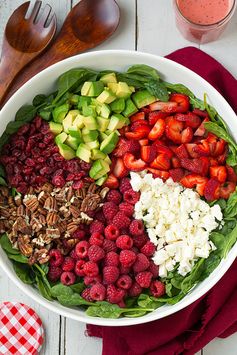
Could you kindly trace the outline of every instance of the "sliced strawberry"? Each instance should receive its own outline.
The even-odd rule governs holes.
[[[179,105],[175,102],[167,102],[157,101],[149,105],[150,112],[151,111],[155,111],[160,110],[167,113],[177,112],[176,110],[178,106]]]
[[[122,178],[128,175],[129,172],[125,166],[122,158],[117,158],[117,159],[114,166],[113,171],[114,176],[120,179],[121,178]]]
[[[132,132],[126,132],[125,134],[126,138],[130,139],[139,140],[147,137],[150,131],[150,128],[147,126],[143,125],[143,126],[137,128],[136,131]]]
[[[205,197],[207,201],[212,201],[218,199],[219,199],[220,195],[220,189],[221,185],[219,181],[217,179],[213,178],[209,179],[205,187],[204,192],[204,197]]]
[[[165,132],[166,132],[166,136],[175,143],[179,143],[177,144],[183,143],[187,143],[191,142],[193,136],[193,132],[191,128],[189,127],[188,127],[184,129],[184,123],[180,121],[178,121],[173,117],[167,122]]]
[[[181,167],[181,163],[179,158],[177,157],[173,157],[172,156],[171,161],[173,168],[180,168]]]
[[[225,141],[222,139],[218,138],[217,143],[216,141],[216,146],[213,152],[213,156],[217,157],[218,156],[222,155],[224,153],[226,145],[227,145],[226,141]]]
[[[144,121],[145,119],[145,112],[138,112],[136,113],[130,117],[130,122],[133,123],[137,121]]]
[[[198,158],[198,154],[194,151],[196,150],[194,150],[197,145],[198,144],[192,143],[187,143],[186,145],[185,143],[186,150],[187,148],[188,153],[191,158]]]
[[[153,146],[142,146],[141,149],[141,156],[142,160],[148,163],[150,163],[155,159],[157,155],[157,151],[155,147]]]
[[[147,139],[143,139],[139,140],[140,147],[141,146],[145,146],[149,144],[149,140]]]
[[[152,111],[154,112],[150,112],[148,116],[148,120],[149,124],[153,126],[157,121],[159,119],[164,119],[170,114],[165,112],[159,111]]]
[[[221,185],[220,190],[220,198],[228,199],[233,192],[235,191],[236,187],[236,183],[228,181],[226,182],[225,183]]]
[[[184,168],[194,173],[199,174],[203,176],[205,176],[207,175],[210,164],[208,158],[206,157],[200,157],[202,158],[197,159],[199,158],[190,159],[186,158],[180,159],[181,165]]]
[[[205,136],[206,132],[206,130],[204,126],[204,123],[209,121],[210,120],[206,117],[202,122],[195,132],[194,131],[194,136]]]
[[[181,168],[174,168],[176,169],[171,169],[169,170],[170,176],[173,180],[175,182],[179,182],[184,176],[184,170]]]
[[[187,175],[183,177],[180,181],[181,184],[185,187],[190,188],[194,188],[195,186],[197,193],[198,191],[199,195],[203,196],[205,187],[208,181],[208,179],[197,174],[187,174]]]
[[[226,181],[227,177],[227,170],[225,166],[211,166],[209,170],[211,179],[212,178],[216,178],[220,183],[224,183]]]
[[[126,153],[123,158],[124,164],[126,168],[132,171],[141,171],[145,169],[146,167],[146,163],[141,159],[136,159],[133,154],[129,153]]]
[[[135,140],[128,140],[124,138],[120,138],[114,151],[113,152],[113,156],[120,157],[121,157],[127,152],[133,153],[133,154],[137,153],[140,149],[140,147],[139,143]]]
[[[139,110],[145,113],[145,117],[146,116],[149,114],[150,110],[149,106],[145,106],[147,107],[143,107]]]
[[[151,169],[152,168],[163,170],[169,170],[170,166],[170,159],[166,156],[168,155],[164,154],[161,153],[156,157],[150,165]]]
[[[217,160],[220,165],[224,165],[226,161],[228,153],[228,146],[226,146],[224,151],[223,154],[220,155],[216,157]]]
[[[218,166],[219,164],[217,160],[213,158],[209,157],[209,160],[210,166]]]
[[[122,138],[123,137],[124,137],[126,132],[129,132],[130,129],[129,126],[126,126],[122,127],[120,130],[119,128],[119,132]]]
[[[179,159],[183,158],[187,158],[189,157],[188,153],[184,144],[182,144],[176,148],[175,152],[177,156]]]
[[[179,105],[178,106],[174,112],[183,113],[183,112],[187,112],[189,109],[190,104],[189,99],[189,97],[185,95],[177,93],[174,93],[170,95],[169,101],[171,102],[175,102]]]
[[[111,189],[117,189],[119,186],[119,182],[117,178],[111,173],[108,177],[104,184],[104,186],[105,186]]]
[[[210,154],[210,147],[208,141],[204,140],[202,140],[202,143],[198,144],[193,148],[194,152],[196,152],[200,158],[201,155],[202,156],[209,156]]]
[[[160,178],[164,180],[167,180],[170,176],[169,172],[168,171],[164,171],[156,169],[155,169],[148,167],[147,170],[152,173],[154,178]]]
[[[142,120],[138,120],[131,124],[130,129],[130,131],[135,132],[138,130],[141,130],[139,129],[144,127],[144,129],[147,129],[143,126],[149,126],[149,125],[148,121]]]
[[[157,153],[162,153],[166,154],[170,159],[174,154],[173,151],[170,149],[165,145],[164,145],[163,141],[159,140],[157,140],[153,142],[152,145],[153,146],[156,148]]]
[[[193,131],[191,127],[189,127],[185,128],[182,132],[181,137],[181,143],[188,143],[192,141],[193,135]]]
[[[209,143],[213,143],[217,141],[218,139],[218,137],[212,133],[210,132],[208,132],[206,139]]]
[[[155,140],[161,137],[163,134],[165,130],[165,121],[162,119],[158,119],[157,121],[151,130],[148,136],[148,139],[153,140]]]
[[[228,181],[236,183],[237,181],[237,176],[234,170],[231,166],[227,165],[226,164],[227,174],[227,179]]]
[[[185,126],[187,127],[196,128],[201,124],[201,120],[199,116],[198,116],[192,112],[188,112],[187,114],[179,113],[175,114],[175,119],[177,119],[179,121],[185,122]]]
[[[198,109],[199,108],[194,108],[192,112],[202,118],[204,118],[208,117],[208,115],[207,111]]]

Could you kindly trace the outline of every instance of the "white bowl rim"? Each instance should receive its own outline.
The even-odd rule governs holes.
[[[226,259],[221,261],[219,265],[212,273],[209,277],[209,281],[208,286],[202,287],[201,286],[203,282],[199,283],[199,289],[193,293],[191,292],[175,305],[162,307],[142,317],[134,318],[106,319],[87,316],[84,312],[83,315],[73,313],[74,308],[68,308],[61,305],[57,302],[52,302],[47,300],[37,292],[34,292],[35,290],[28,287],[18,278],[14,271],[10,269],[1,257],[0,260],[0,266],[6,273],[9,278],[28,296],[44,307],[58,314],[74,320],[96,325],[111,326],[126,326],[140,324],[158,320],[173,314],[187,307],[200,298],[214,286],[221,278],[229,268],[237,256],[237,243],[232,248]],[[24,84],[7,102],[0,112],[0,120],[8,108],[20,94],[26,90],[43,76],[48,73],[53,69],[62,67],[66,63],[72,63],[74,68],[74,62],[82,58],[102,56],[105,55],[130,55],[134,57],[134,59],[141,57],[160,61],[169,62],[170,65],[183,71],[191,75],[205,86],[212,92],[218,95],[220,100],[226,111],[232,116],[236,116],[234,111],[227,102],[217,90],[203,78],[191,70],[178,63],[166,58],[152,54],[137,51],[127,50],[104,50],[80,54],[63,60],[48,67],[36,75]],[[220,269],[220,273],[215,273],[216,269]],[[80,67],[80,61],[77,66]]]

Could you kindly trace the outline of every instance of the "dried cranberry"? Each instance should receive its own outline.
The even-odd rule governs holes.
[[[31,147],[32,150],[31,151],[32,156],[35,157],[39,157],[42,153],[39,147],[35,147],[33,148]],[[32,147],[34,144],[33,142],[33,144]]]
[[[80,165],[81,169],[85,171],[89,171],[91,167],[91,164],[89,163],[87,163],[81,160]]]
[[[44,143],[48,144],[52,142],[53,142],[54,137],[53,137],[52,133],[48,132],[50,133],[45,134],[43,140]]]
[[[39,148],[45,148],[46,146],[46,144],[44,143],[40,143],[38,144]]]
[[[74,179],[74,177],[75,175],[71,173],[69,173],[66,178],[66,181],[73,181]]]
[[[45,166],[44,167],[40,169],[40,174],[42,175],[51,174],[53,172],[53,168],[52,168]]]
[[[15,164],[14,167],[14,173],[16,174],[20,174],[22,170],[22,164],[18,163],[20,164]]]
[[[84,182],[80,180],[81,181],[77,180],[79,181],[74,181],[72,185],[72,188],[75,189],[80,189],[84,186]]]
[[[30,178],[30,183],[33,184],[35,183],[36,174],[34,173],[33,172]]]
[[[17,187],[23,179],[21,175],[19,174],[17,174],[8,178],[9,180],[10,185]]]
[[[15,149],[12,151],[12,155],[15,157],[19,158],[21,155],[21,151],[19,149]]]
[[[59,161],[64,161],[64,159],[59,153],[55,153],[54,155],[53,153],[53,159],[58,162]]]
[[[42,134],[47,134],[49,131],[49,127],[47,123],[46,122],[42,122],[42,125],[40,130]]]
[[[52,180],[53,185],[57,186],[58,187],[63,187],[65,185],[65,181],[63,177],[59,175],[57,175],[53,177]]]
[[[12,175],[14,170],[14,166],[9,164],[5,166],[5,168],[7,175]]]
[[[37,130],[38,129],[40,128],[42,124],[42,120],[40,116],[36,116],[33,121],[34,124]]]
[[[25,153],[23,152],[22,152],[20,157],[18,159],[23,162],[26,158],[27,157]]]
[[[67,160],[65,168],[68,172],[72,173],[76,173],[76,172],[80,171],[80,167],[79,162],[78,160],[73,159],[68,161]]]
[[[35,179],[35,184],[38,185],[42,185],[48,180],[43,176],[36,176]]]
[[[74,180],[77,180],[75,181],[80,180],[81,180],[83,176],[84,177],[86,174],[83,170],[82,172],[74,174]]]
[[[31,127],[30,125],[29,136],[31,136],[36,132],[36,128],[32,123]]]
[[[17,133],[19,134],[17,135],[24,135],[28,132],[30,128],[30,124],[26,123],[28,124],[25,124],[21,127],[19,128]]]
[[[34,167],[35,165],[35,160],[31,159],[32,158],[27,158],[25,162],[25,164],[29,167]]]
[[[17,188],[17,191],[23,194],[26,194],[28,190],[27,184],[25,182],[21,182]]]

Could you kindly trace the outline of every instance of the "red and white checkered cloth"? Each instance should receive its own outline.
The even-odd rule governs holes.
[[[40,350],[44,340],[44,332],[42,322],[39,317],[34,310],[23,304],[14,302],[5,302],[0,305],[0,355],[37,355]]]

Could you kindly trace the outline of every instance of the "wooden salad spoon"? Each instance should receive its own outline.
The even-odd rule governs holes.
[[[42,56],[38,58],[18,76],[8,96],[8,98],[24,83],[36,74],[47,67],[63,59],[80,53],[95,47],[112,35],[118,26],[120,18],[120,12],[119,7],[114,0],[82,0],[76,5],[75,5],[68,15],[56,39],[50,48]]]
[[[6,26],[3,39],[3,44],[0,65],[0,105],[3,100],[13,80],[20,71],[30,62],[45,50],[46,48],[52,40],[56,30],[56,16],[52,12],[52,8],[47,4],[40,15],[39,14],[42,2],[37,0],[35,3],[29,18],[26,18],[26,14],[30,4],[30,1],[24,3],[15,10],[9,19]]]

